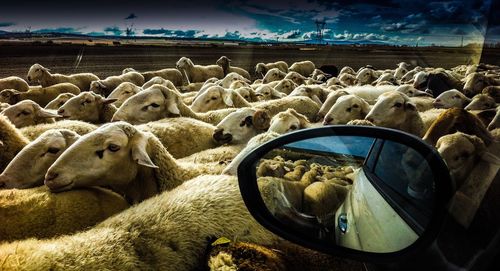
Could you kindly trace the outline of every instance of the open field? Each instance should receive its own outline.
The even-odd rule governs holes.
[[[239,66],[252,71],[256,62],[269,62],[279,60],[284,60],[290,63],[301,60],[311,60],[318,66],[326,64],[333,64],[339,67],[349,65],[356,69],[362,66],[369,64],[379,69],[384,68],[394,68],[397,63],[405,61],[414,65],[449,68],[457,65],[469,63],[479,55],[470,49],[456,48],[431,48],[391,47],[363,47],[341,46],[309,47],[289,46],[227,46],[213,44],[205,46],[192,46],[181,44],[166,46],[91,46],[79,44],[44,44],[34,45],[30,43],[10,44],[0,44],[0,77],[16,75],[24,78],[30,66],[34,63],[39,63],[59,73],[93,72],[101,77],[118,74],[125,68],[132,67],[140,71],[159,69],[169,67],[175,67],[175,62],[182,56],[190,57],[196,64],[214,64],[218,57],[225,55],[233,60],[232,65]],[[483,61],[492,64],[500,64],[500,49],[489,49],[484,51]]]

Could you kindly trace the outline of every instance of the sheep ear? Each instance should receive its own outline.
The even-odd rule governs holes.
[[[54,113],[48,110],[41,108],[37,111],[37,116],[43,118],[51,118],[62,117],[56,113]]]
[[[486,147],[482,139],[481,139],[477,136],[474,135],[464,134],[468,139],[474,146],[476,148],[477,152],[481,154],[483,152],[486,150]]]
[[[176,96],[174,100],[175,101],[168,101],[167,104],[167,110],[171,113],[177,115],[181,115],[177,102],[178,102],[178,98]]]
[[[289,108],[288,111],[290,113],[296,117],[299,120],[301,128],[305,128],[310,123],[306,116],[303,115],[299,113],[294,109],[293,108]]]
[[[106,87],[101,81],[97,81],[97,83],[100,87],[105,89]]]
[[[148,137],[144,135],[140,134],[142,132],[138,132],[135,136],[138,136],[137,140],[132,141],[132,147],[131,152],[133,160],[138,164],[146,167],[153,168],[158,168],[151,160],[148,154],[146,149],[148,142]]]
[[[321,101],[317,95],[314,95],[310,98],[320,106],[322,106],[323,103]]]
[[[369,105],[364,99],[360,99],[361,101],[361,105],[362,113],[366,115],[368,114],[370,110],[370,106]]]
[[[271,119],[269,115],[266,111],[262,110],[258,110],[254,113],[253,118],[253,124],[256,129],[262,130],[266,130],[269,128]]]
[[[406,102],[405,105],[405,109],[414,110],[412,111],[417,111],[417,109],[416,104],[415,104],[411,102]]]
[[[115,98],[106,98],[108,99],[104,99],[103,102],[104,105],[109,104],[111,104],[119,100]]]
[[[223,100],[223,101],[226,105],[230,107],[234,106],[234,104],[232,98],[233,92],[230,90],[223,90],[222,96]]]

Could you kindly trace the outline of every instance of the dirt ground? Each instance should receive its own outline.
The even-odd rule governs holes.
[[[414,65],[450,68],[457,65],[468,63],[474,55],[470,50],[455,48],[383,48],[335,46],[315,48],[311,47],[304,48],[296,47],[291,48],[281,47],[212,46],[196,47],[182,45],[165,47],[153,46],[96,46],[74,45],[31,45],[0,45],[0,77],[15,76],[25,77],[30,66],[35,63],[39,63],[58,73],[92,72],[101,77],[120,74],[123,68],[132,67],[140,71],[152,70],[170,67],[175,67],[175,62],[182,56],[190,57],[196,64],[214,64],[221,55],[225,55],[232,59],[232,65],[242,67],[252,72],[256,63],[283,60],[289,63],[302,60],[311,60],[318,66],[326,64],[333,64],[340,68],[346,65],[356,68],[369,64],[379,69],[388,68],[394,68],[398,62],[405,61]],[[483,61],[493,64],[500,64],[500,49],[484,51]]]

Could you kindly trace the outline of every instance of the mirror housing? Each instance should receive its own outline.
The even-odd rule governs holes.
[[[238,168],[238,178],[242,197],[249,211],[258,222],[274,233],[292,242],[321,252],[367,262],[380,263],[394,262],[410,256],[429,247],[438,234],[446,215],[446,206],[452,194],[452,182],[446,165],[434,148],[415,136],[398,130],[378,127],[341,125],[302,130],[284,135],[260,146],[247,155]],[[408,244],[391,251],[379,251],[372,249],[356,249],[352,247],[338,245],[339,235],[338,231],[345,227],[346,217],[344,213],[335,212],[334,227],[330,227],[338,238],[332,242],[327,242],[324,237],[324,231],[318,229],[316,216],[299,212],[288,212],[289,209],[271,211],[262,196],[258,181],[257,170],[258,163],[267,155],[278,149],[300,141],[307,142],[307,140],[324,137],[341,138],[360,137],[369,138],[391,142],[408,148],[418,154],[426,166],[434,182],[432,186],[432,200],[429,204],[431,211],[425,221],[425,227],[416,227],[416,233]],[[370,149],[366,151],[367,155],[362,168],[369,167],[371,151],[376,144],[372,143]],[[391,202],[390,193],[382,195],[387,201]],[[344,203],[338,210],[347,208]],[[409,188],[408,194],[414,193],[413,189]],[[373,185],[378,189],[377,185]]]

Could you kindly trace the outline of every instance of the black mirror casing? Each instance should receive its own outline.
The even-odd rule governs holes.
[[[416,136],[397,130],[379,127],[338,125],[297,131],[279,137],[260,146],[247,155],[238,168],[238,179],[241,193],[244,201],[249,211],[256,220],[270,231],[288,240],[308,248],[337,256],[347,257],[356,260],[375,263],[388,263],[402,260],[428,248],[438,235],[446,215],[446,206],[452,195],[452,182],[446,165],[433,146],[429,145]],[[425,159],[433,173],[435,182],[433,211],[427,227],[415,242],[402,250],[386,253],[379,253],[355,250],[337,245],[314,241],[308,236],[275,218],[269,211],[261,196],[257,182],[256,165],[259,159],[275,148],[294,142],[307,139],[326,136],[350,136],[371,137],[381,139],[390,140],[413,149]]]

